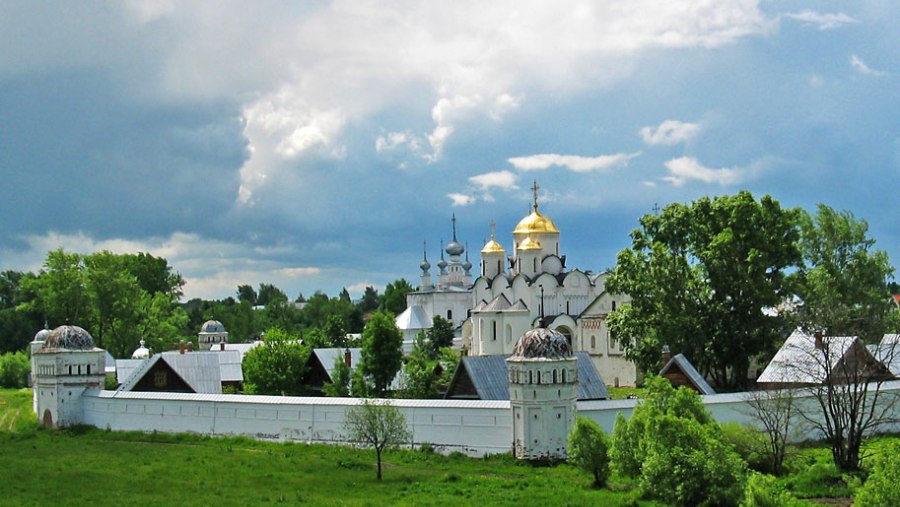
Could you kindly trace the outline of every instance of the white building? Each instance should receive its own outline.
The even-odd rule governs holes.
[[[228,333],[222,323],[216,320],[208,320],[201,326],[201,330],[198,334],[198,344],[199,348],[208,350],[215,346],[219,346],[219,344],[228,342]]]
[[[457,240],[455,215],[452,216],[452,241],[442,248],[441,257],[437,264],[438,271],[436,283],[430,274],[431,265],[427,259],[427,252],[423,252],[423,260],[420,265],[422,271],[419,289],[407,294],[407,309],[396,317],[396,324],[403,334],[405,351],[409,352],[418,333],[431,328],[433,317],[439,316],[451,322],[455,328],[459,328],[468,317],[468,312],[472,305],[472,280],[471,271],[472,265],[469,261],[465,246]],[[444,259],[444,252],[449,257],[449,261]]]
[[[463,326],[463,346],[473,355],[512,354],[516,339],[530,329],[544,327],[559,331],[576,351],[588,352],[607,384],[615,386],[633,386],[638,379],[635,364],[625,359],[623,346],[609,333],[606,318],[618,305],[629,300],[627,295],[609,293],[605,287],[606,273],[594,274],[588,271],[566,269],[566,256],[561,254],[559,230],[552,220],[539,212],[537,190],[535,183],[533,211],[519,222],[513,231],[513,242],[510,256],[498,241],[492,224],[491,238],[482,249],[481,274],[473,283],[471,319]]]
[[[103,389],[105,378],[105,351],[96,347],[90,334],[80,327],[64,325],[53,330],[46,337],[40,349],[34,351],[33,360],[35,375],[34,389],[36,400],[36,413],[43,424],[48,427],[64,427],[81,423],[83,419],[82,394],[87,389]]]

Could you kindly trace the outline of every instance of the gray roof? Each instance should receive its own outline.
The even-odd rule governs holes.
[[[690,380],[693,385],[701,394],[705,395],[716,394],[715,390],[711,387],[705,379],[695,368],[683,354],[680,353],[670,359],[664,367],[660,370],[659,375],[663,376],[673,368],[676,367]]]
[[[395,323],[400,330],[421,329],[430,329],[432,326],[432,320],[421,305],[411,305],[399,315],[395,318]]]
[[[237,350],[226,350],[224,351],[218,351],[213,353],[219,358],[219,365],[221,380],[223,382],[243,382],[242,365],[242,354]],[[211,353],[209,352],[199,352],[202,353]]]
[[[248,352],[254,348],[263,344],[263,341],[256,341],[248,343],[224,343],[224,351],[229,351],[234,350],[239,352],[241,361]],[[209,350],[216,352],[221,352],[220,344],[216,344]]]
[[[879,344],[867,345],[867,349],[871,352],[876,359],[886,366],[895,377],[900,377],[900,334],[885,334],[882,340]]]
[[[146,359],[143,364],[136,368],[124,383],[116,391],[131,391],[137,384],[151,369],[159,361],[163,361],[171,367],[196,393],[221,394],[222,390],[221,385],[220,364],[217,356],[207,352],[194,352],[182,354],[178,352],[163,352]]]
[[[115,367],[117,383],[120,385],[125,383],[136,369],[150,358],[146,359],[119,359],[115,360]]]
[[[467,375],[481,400],[509,400],[508,368],[506,360],[510,355],[488,355],[484,356],[463,356],[448,389],[446,398],[452,398],[454,387],[459,381],[462,375]],[[587,352],[575,352],[579,384],[577,392],[577,400],[609,399],[609,393],[596,367]]]
[[[847,352],[860,343],[858,337],[853,336],[841,337],[822,337],[823,348],[817,348],[815,337],[800,330],[795,330],[788,338],[767,366],[756,382],[766,384],[820,384],[827,378],[826,371],[826,365],[831,366],[832,373],[838,368]],[[867,350],[860,346],[861,350]]]

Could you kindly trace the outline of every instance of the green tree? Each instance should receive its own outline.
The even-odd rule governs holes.
[[[333,382],[325,383],[323,389],[326,396],[333,397],[348,397],[350,393],[351,371],[350,367],[346,364],[342,355],[335,358],[332,374]]]
[[[608,438],[598,424],[592,420],[581,417],[577,417],[575,425],[568,438],[568,449],[569,461],[576,466],[592,474],[594,488],[601,488],[605,486],[609,476],[609,443]]]
[[[800,259],[797,243],[799,210],[783,210],[777,202],[767,195],[757,202],[748,191],[732,196],[700,199],[688,205],[670,204],[659,214],[646,215],[640,219],[640,228],[631,232],[632,247],[619,252],[616,268],[607,280],[607,289],[614,293],[630,294],[632,300],[610,316],[610,331],[626,345],[626,355],[645,370],[658,370],[663,345],[686,354],[721,386],[744,386],[753,357],[772,353],[786,325],[782,317],[766,315],[762,310],[780,304],[791,292],[786,272],[798,264]]]
[[[427,330],[428,346],[428,357],[435,360],[440,354],[440,349],[453,346],[454,330],[452,322],[438,315],[433,316],[432,327]]]
[[[168,295],[173,301],[177,301],[182,295],[182,289],[185,282],[182,276],[174,271],[165,258],[158,257],[142,252],[136,254],[125,254],[120,256],[125,268],[130,273],[137,279],[141,288],[151,296],[161,293]]]
[[[406,300],[406,294],[415,290],[403,277],[387,285],[383,294],[380,307],[382,311],[387,311],[399,316],[407,307]]]
[[[266,338],[264,343],[248,352],[244,358],[242,365],[244,376],[244,390],[249,394],[278,395],[301,395],[304,391],[301,380],[306,370],[306,366],[309,355],[309,349],[301,345],[297,337],[286,332],[279,328],[273,328],[266,331]]]
[[[45,316],[50,323],[62,324],[67,323],[76,324],[90,312],[90,303],[88,299],[85,280],[85,269],[82,256],[76,253],[68,253],[60,248],[48,253],[42,269],[38,276],[23,280],[25,285],[24,289],[33,292],[36,297],[29,305],[33,305],[34,309]]]
[[[407,426],[406,419],[402,412],[387,401],[382,402],[366,400],[359,405],[352,407],[347,411],[344,426],[349,435],[350,440],[375,449],[377,462],[377,479],[382,480],[382,454],[385,449],[399,446],[410,442],[412,435]]]
[[[267,306],[273,303],[279,302],[287,302],[288,300],[286,294],[273,284],[260,283],[257,300],[257,304],[260,305]]]
[[[402,366],[402,334],[396,326],[393,315],[389,313],[375,312],[363,330],[362,336],[361,365],[362,372],[371,377],[376,395],[380,395],[386,392],[387,388]]]
[[[19,289],[21,281],[24,276],[24,273],[11,270],[7,270],[0,273],[0,309],[13,308],[20,303],[19,298]]]
[[[380,300],[378,292],[373,286],[367,286],[359,303],[358,306],[360,310],[364,314],[378,309]]]
[[[326,336],[330,347],[346,348],[348,345],[346,325],[344,319],[341,315],[329,315],[322,330]]]
[[[869,237],[867,221],[855,218],[851,212],[838,212],[820,203],[815,217],[806,216],[802,222],[802,234],[800,244],[803,256],[803,265],[797,276],[797,291],[802,303],[797,313],[800,326],[811,331],[820,330],[829,336],[859,336],[865,341],[871,343],[880,339],[886,327],[886,320],[891,310],[891,293],[889,283],[894,273],[886,252],[874,248],[875,240]]]
[[[256,292],[251,285],[247,284],[238,285],[237,290],[238,300],[242,302],[245,301],[249,302],[252,305],[256,305],[258,297]]]
[[[125,258],[104,250],[84,257],[85,289],[90,302],[89,317],[79,324],[89,329],[98,346],[107,350],[115,357],[128,357],[141,338],[139,327],[140,317],[139,311],[149,297],[139,284],[137,278],[126,269]]]
[[[29,383],[30,369],[30,361],[28,355],[22,351],[7,353],[0,355],[0,387],[11,388],[18,388],[27,387]]]

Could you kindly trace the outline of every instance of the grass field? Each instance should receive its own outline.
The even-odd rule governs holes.
[[[0,483],[0,505],[219,505],[388,505],[634,505],[634,494],[626,485],[613,483],[615,491],[590,489],[588,474],[567,465],[535,467],[519,463],[507,455],[478,459],[414,450],[387,453],[383,482],[375,479],[374,452],[335,446],[266,443],[242,438],[206,438],[198,436],[112,432],[85,428],[64,431],[42,430],[34,423],[30,390],[0,390],[0,462],[3,468]]]

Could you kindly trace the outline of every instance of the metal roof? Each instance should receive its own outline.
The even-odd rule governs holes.
[[[448,389],[446,396],[451,399],[454,388],[461,380],[461,376],[466,375],[478,394],[480,400],[509,400],[508,368],[506,360],[510,355],[486,355],[484,356],[463,356]],[[575,353],[579,384],[577,392],[577,400],[592,400],[609,398],[609,393],[596,367],[587,352],[581,351]]]
[[[421,305],[411,305],[404,310],[401,314],[396,317],[395,322],[399,330],[422,329],[430,329],[432,326],[432,320]]]
[[[886,366],[895,377],[900,377],[900,334],[885,334],[879,344],[866,346],[876,359]]]
[[[312,350],[312,353],[322,366],[327,373],[329,381],[333,381],[333,373],[335,362],[338,357],[343,361],[345,351],[349,349],[351,356],[351,362],[350,369],[352,373],[362,360],[361,353],[361,348],[317,348]],[[402,368],[387,387],[392,390],[396,390],[401,388],[401,378]]]
[[[659,375],[663,376],[674,367],[677,367],[691,382],[694,386],[701,394],[706,395],[716,394],[715,390],[711,387],[705,379],[695,368],[683,354],[680,353],[670,359],[664,367],[660,370]]]
[[[838,367],[844,357],[854,346],[860,344],[858,337],[853,336],[837,337],[821,337],[823,347],[817,347],[816,338],[800,330],[795,330],[788,338],[767,366],[758,379],[757,383],[782,384],[821,384],[826,378],[826,365],[830,365],[832,372]],[[864,346],[857,347],[867,352]]]
[[[219,358],[219,369],[222,382],[243,382],[242,365],[242,354],[237,350],[224,350],[213,353]],[[208,352],[200,352],[203,353],[210,353]]]
[[[222,392],[219,359],[214,354],[202,352],[193,352],[182,354],[178,352],[164,352],[151,357],[138,366],[122,385],[116,391],[131,391],[137,384],[151,369],[159,361],[163,361],[167,364],[197,393],[218,394]]]
[[[224,343],[224,351],[235,350],[239,352],[241,362],[249,351],[258,346],[262,345],[265,342],[259,340],[248,343]],[[211,350],[217,352],[221,351],[219,344],[214,344]]]
[[[116,359],[114,365],[116,374],[117,384],[121,385],[126,382],[132,374],[139,366],[150,359]]]

